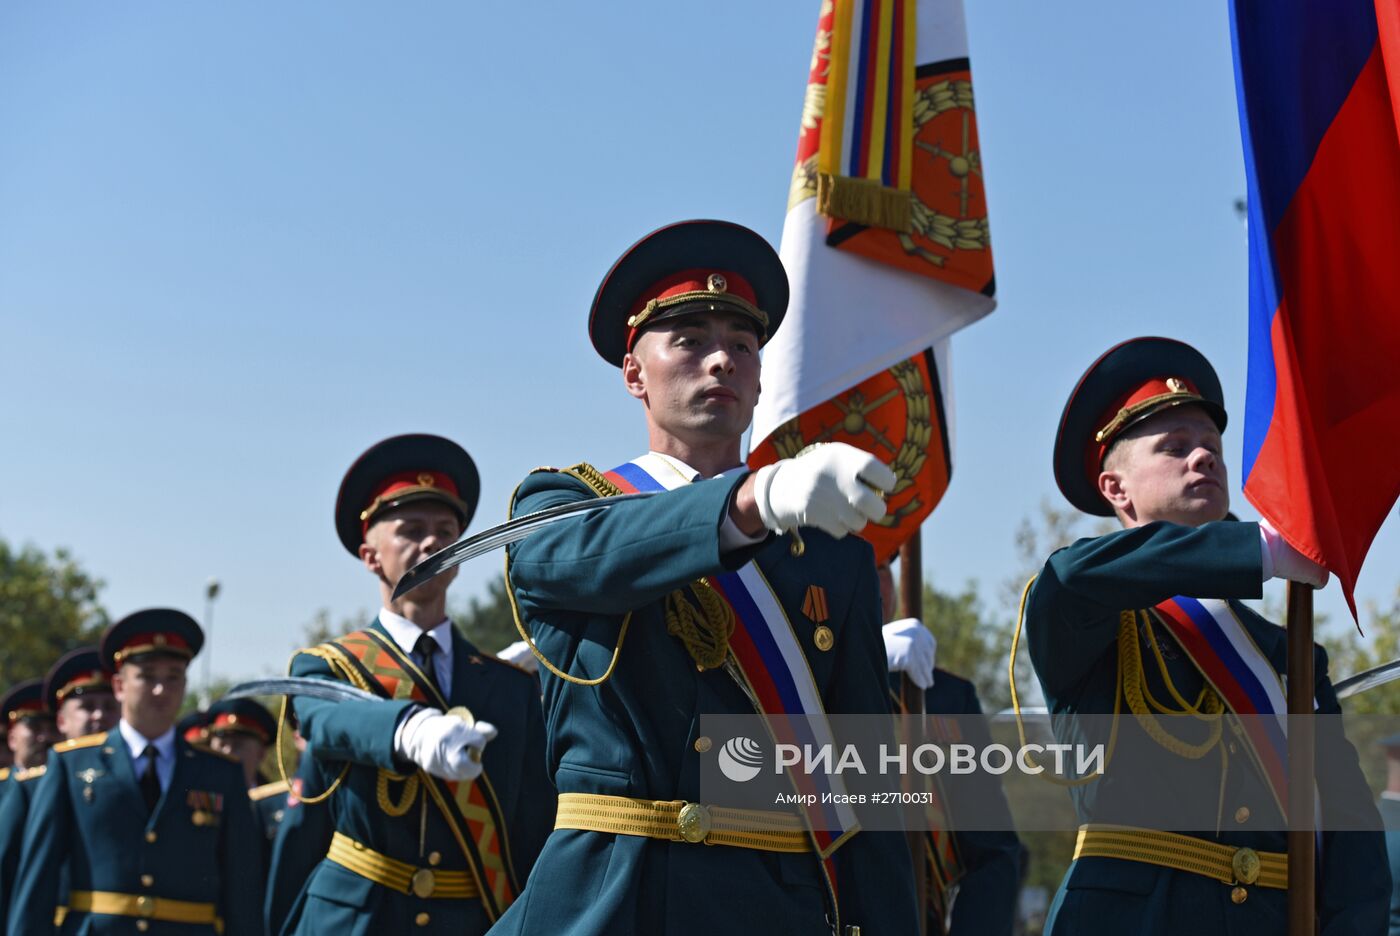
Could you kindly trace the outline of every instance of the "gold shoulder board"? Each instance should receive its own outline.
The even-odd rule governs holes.
[[[562,470],[562,473],[572,476],[582,481],[600,497],[607,497],[619,495],[624,492],[605,477],[603,473],[590,464],[581,462]]]
[[[59,753],[99,746],[105,743],[108,737],[108,732],[100,732],[60,742],[53,747],[54,752]]]

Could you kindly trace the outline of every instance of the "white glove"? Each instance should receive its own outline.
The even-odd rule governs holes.
[[[455,715],[448,715],[433,709],[422,709],[412,714],[402,722],[395,734],[395,751],[398,756],[417,765],[430,774],[448,780],[473,780],[482,773],[481,753],[485,745],[496,736],[497,730],[490,723],[482,721],[470,724]]]
[[[1261,520],[1259,524],[1264,582],[1277,577],[1321,588],[1327,584],[1329,575],[1326,569],[1304,556],[1285,541],[1281,534],[1277,532],[1267,520]]]
[[[538,660],[525,641],[516,641],[500,651],[496,655],[499,659],[512,664],[531,673],[536,673],[538,669]]]
[[[898,482],[894,473],[874,456],[844,443],[828,443],[796,458],[782,460],[759,469],[755,477],[754,495],[761,520],[766,528],[778,533],[788,532],[800,527],[816,527],[837,538],[859,531],[869,522],[885,515],[887,506],[877,492],[890,493]]]
[[[882,630],[889,672],[906,672],[917,687],[924,691],[933,685],[936,650],[936,637],[916,618],[906,618],[884,625]]]

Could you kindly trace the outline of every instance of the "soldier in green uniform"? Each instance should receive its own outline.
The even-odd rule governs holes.
[[[284,795],[272,848],[264,910],[266,931],[273,936],[286,932],[305,885],[314,870],[326,856],[335,831],[331,809],[324,804],[315,804],[316,797],[327,790],[333,777],[326,777],[326,770],[316,758],[303,755]],[[302,797],[312,799],[313,805],[303,804]]]
[[[107,729],[116,723],[119,713],[108,676],[104,670],[97,647],[85,647],[69,652],[54,665],[43,680],[41,700],[45,711],[56,713],[54,719],[60,739],[73,739]],[[0,919],[4,916],[18,867],[30,801],[39,779],[47,771],[43,765],[23,772],[22,779],[16,779],[15,795],[7,797],[0,806]]]
[[[448,576],[439,577],[395,601],[392,588],[411,565],[455,541],[470,522],[480,488],[475,466],[460,445],[433,435],[404,435],[371,446],[347,471],[337,499],[335,518],[341,544],[377,580],[383,607],[370,628],[301,652],[292,661],[292,674],[346,681],[384,700],[330,702],[305,696],[295,698],[295,714],[308,751],[329,779],[325,794],[303,798],[297,810],[329,809],[335,833],[282,929],[297,933],[424,932],[468,936],[483,933],[522,888],[553,819],[553,794],[544,771],[543,725],[537,685],[532,676],[477,649],[458,632],[446,615]],[[274,877],[302,864],[300,857],[285,858],[280,850],[274,857]]]
[[[207,712],[195,710],[185,715],[177,722],[176,727],[177,734],[190,744],[196,746],[207,747],[208,741],[208,727],[209,717]]]
[[[0,920],[5,913],[19,863],[24,827],[31,797],[37,782],[44,774],[50,747],[59,737],[53,713],[54,706],[45,690],[43,678],[17,683],[0,702],[0,707],[10,728],[9,739],[15,758],[15,768],[6,771],[0,791]]]
[[[739,449],[759,393],[759,350],[786,313],[788,282],[776,252],[752,230],[724,222],[696,221],[665,227],[637,243],[615,264],[596,293],[589,326],[594,348],[621,373],[623,386],[645,409],[650,453],[608,473],[585,464],[533,472],[518,487],[511,508],[516,515],[633,490],[665,492],[547,527],[510,548],[507,585],[522,633],[540,660],[548,737],[548,766],[559,792],[559,816],[525,892],[497,926],[502,934],[732,933],[917,932],[911,859],[902,834],[814,828],[797,812],[718,809],[700,801],[700,763],[713,744],[700,730],[700,715],[755,714],[751,695],[762,681],[789,680],[812,713],[889,714],[874,558],[869,545],[850,534],[886,512],[880,494],[894,486],[894,475],[874,458],[838,443],[751,473],[743,467]],[[792,650],[783,673],[738,661],[760,629]],[[804,598],[816,593],[830,613],[803,615]],[[760,611],[734,610],[741,587]],[[761,825],[770,835],[742,834]]]
[[[1070,789],[1082,825],[1071,865],[1051,907],[1045,930],[1051,934],[1283,933],[1287,860],[1279,781],[1285,751],[1231,716],[1256,708],[1258,719],[1286,711],[1280,676],[1287,666],[1285,633],[1239,601],[1261,596],[1262,583],[1276,576],[1321,587],[1327,575],[1265,524],[1227,521],[1228,481],[1220,438],[1226,419],[1219,379],[1197,350],[1177,341],[1145,337],[1114,346],[1087,370],[1065,405],[1055,446],[1054,471],[1060,489],[1074,506],[1094,516],[1116,516],[1123,530],[1074,544],[1051,555],[1027,595],[1025,621],[1031,658],[1062,744],[1107,744],[1105,721],[1119,726],[1118,747],[1153,754],[1110,757],[1102,774]],[[1380,828],[1353,747],[1338,733],[1318,731],[1317,756],[1322,825],[1317,906],[1322,934],[1379,933],[1384,929],[1390,884],[1380,832],[1327,830]],[[1215,828],[1203,832],[1122,827],[1148,807],[1181,801],[1196,792],[1215,816]],[[1321,646],[1314,649],[1318,713],[1340,712]],[[1116,715],[1095,723],[1069,715]]]
[[[1013,828],[1009,806],[999,777],[982,775],[960,776],[930,776],[936,801],[929,809],[931,829],[926,841],[927,923],[925,933],[931,936],[1010,936],[1015,925],[1020,878],[1021,843]],[[930,731],[951,723],[960,733],[955,737],[933,735],[935,741],[968,743],[980,750],[992,743],[976,688],[970,681],[935,665],[937,642],[929,629],[917,618],[894,619],[897,605],[894,579],[888,562],[878,569],[886,622],[883,632],[897,710],[903,710],[898,677],[906,674],[924,694],[924,713],[931,715],[966,716],[949,722],[929,721]]]
[[[191,747],[174,730],[184,693],[186,666],[202,645],[203,635],[195,621],[178,610],[148,609],[124,617],[104,633],[99,649],[122,714],[116,728],[56,744],[47,771],[33,794],[18,876],[9,913],[10,934],[53,934],[65,866],[68,882],[67,909],[60,930],[65,933],[145,932],[184,936],[201,933],[252,936],[261,932],[262,873],[257,830],[239,765],[221,755]]]
[[[267,709],[250,698],[218,701],[208,710],[208,724],[205,730],[210,748],[236,760],[242,765],[251,801],[265,837],[264,867],[269,867],[271,848],[279,826],[285,814],[286,800],[290,787],[288,782],[280,780],[273,781],[263,775],[262,765],[268,751],[276,739],[277,721]]]
[[[57,727],[52,711],[44,704],[43,679],[37,678],[16,683],[0,700],[0,711],[3,711],[7,726],[6,743],[14,759],[6,780],[13,781],[21,773],[41,767],[46,763],[49,749],[58,738]]]

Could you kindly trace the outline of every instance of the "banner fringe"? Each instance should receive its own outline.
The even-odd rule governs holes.
[[[862,179],[819,173],[817,180],[818,211],[826,216],[901,233],[911,233],[913,225],[912,192],[887,187],[877,180]]]

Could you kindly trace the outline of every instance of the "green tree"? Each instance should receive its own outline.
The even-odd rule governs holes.
[[[464,636],[484,652],[496,653],[520,638],[514,622],[514,614],[506,590],[504,576],[490,580],[485,596],[473,596],[465,607],[459,606],[452,611],[452,619]]]
[[[83,644],[95,642],[108,624],[108,615],[97,599],[103,583],[82,569],[67,550],[57,549],[50,556],[32,545],[17,549],[0,539],[0,645],[6,649],[0,660],[0,684],[6,687],[24,679],[40,676],[65,652]]]
[[[985,710],[995,712],[1009,705],[1005,674],[1009,636],[1007,622],[990,616],[984,608],[976,581],[969,581],[956,593],[943,591],[930,584],[925,583],[923,598],[923,620],[937,638],[937,666],[969,680],[976,685]]]
[[[1400,587],[1386,608],[1379,607],[1374,603],[1367,603],[1362,614],[1364,634],[1345,616],[1334,624],[1323,619],[1315,622],[1317,639],[1327,650],[1329,657],[1329,675],[1334,682],[1400,658]],[[1363,771],[1375,792],[1385,788],[1387,779],[1385,757],[1378,744],[1381,738],[1396,732],[1396,714],[1400,712],[1400,681],[1393,681],[1342,700],[1347,736],[1358,752]]]
[[[351,616],[344,617],[337,623],[333,622],[329,608],[321,608],[316,611],[308,622],[303,625],[302,637],[294,649],[312,647],[366,627],[373,618],[367,611],[361,611]]]
[[[1059,507],[1048,498],[1042,498],[1036,516],[1023,518],[1014,536],[1017,561],[1016,571],[1002,584],[1000,599],[1009,621],[998,677],[999,685],[1007,686],[1007,666],[1012,635],[1020,625],[1020,604],[1029,583],[1052,553],[1082,537],[1101,535],[1118,528],[1114,522],[1106,519],[1095,521],[1076,511]],[[1020,834],[1030,860],[1025,875],[1026,884],[1054,891],[1072,857],[1075,833],[1067,831],[1034,831]],[[1009,799],[1018,826],[1045,825],[1045,817],[1053,812],[1072,817],[1067,790],[1038,777],[1017,778]],[[1022,705],[1043,705],[1043,699],[1024,645],[1024,633],[1016,661],[1017,694]]]
[[[1400,658],[1400,589],[1396,590],[1387,609],[1378,608],[1373,602],[1366,605],[1362,617],[1365,623],[1361,631],[1346,617],[1335,625],[1320,616],[1315,622],[1317,639],[1327,648],[1329,656],[1329,671],[1333,682]],[[1394,715],[1400,712],[1400,681],[1395,681],[1353,696],[1343,703],[1345,711],[1361,715]]]
[[[490,580],[484,595],[473,596],[464,602],[449,603],[449,616],[462,634],[484,652],[494,653],[518,639],[511,607],[502,577]],[[366,610],[335,621],[329,608],[320,608],[303,627],[301,639],[295,648],[310,647],[365,627],[374,617]]]

